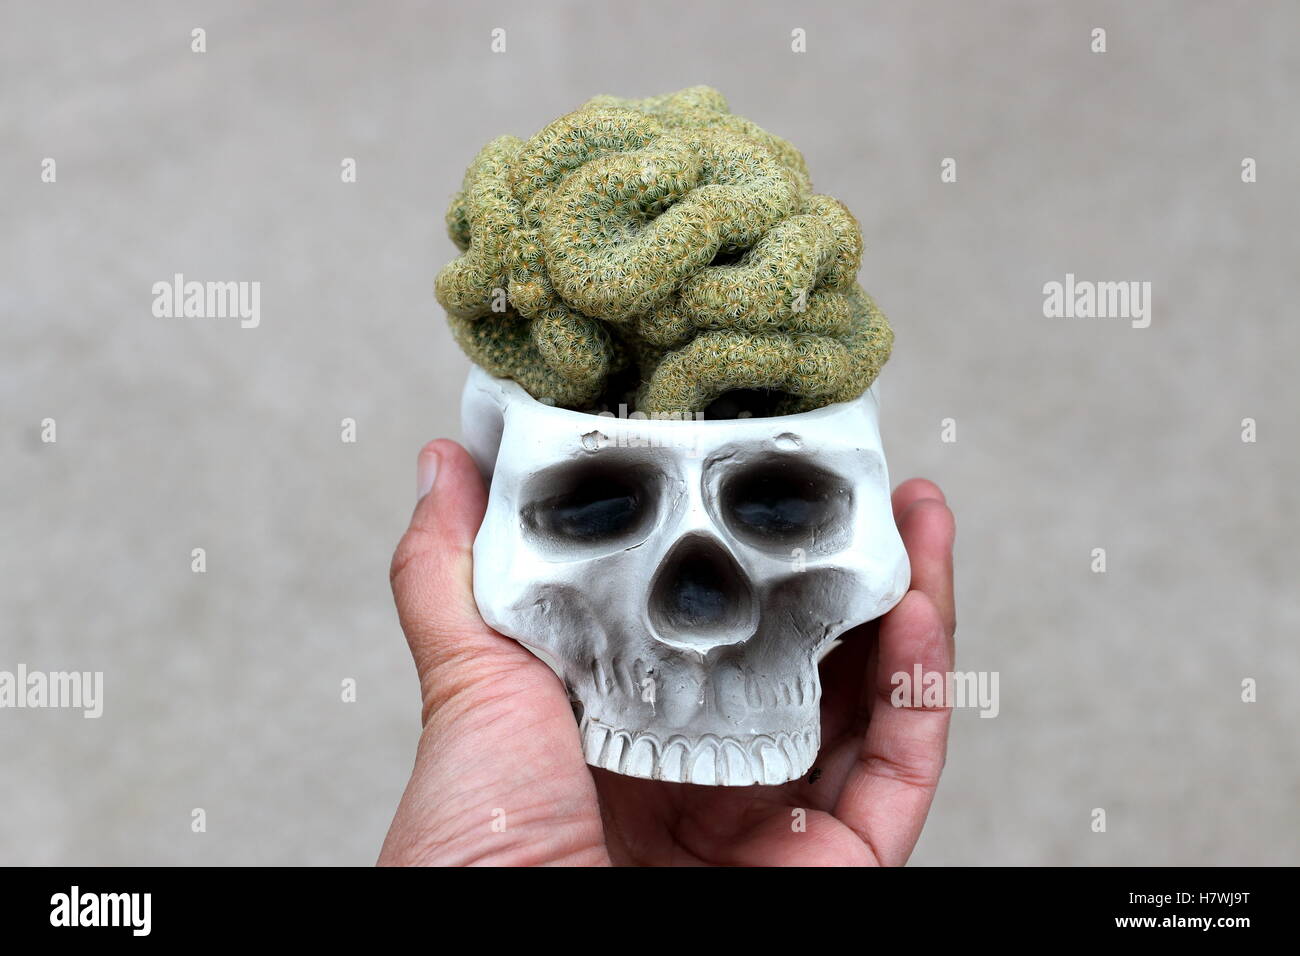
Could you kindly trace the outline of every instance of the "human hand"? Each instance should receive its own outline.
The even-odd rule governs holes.
[[[952,573],[953,518],[938,487],[920,478],[903,483],[893,494],[893,509],[912,567],[911,589],[886,616],[848,632],[822,663],[822,748],[810,775],[780,786],[712,787],[629,778],[585,765],[574,714],[561,680],[525,647],[487,627],[478,613],[472,594],[472,544],[486,508],[487,492],[469,455],[454,442],[439,439],[420,452],[420,500],[392,561],[391,579],[400,620],[420,677],[423,725],[414,768],[378,860],[381,865],[532,864],[607,865],[902,865],[918,839],[945,761],[950,709],[893,707],[891,676],[914,668],[944,673],[953,670],[955,619]]]

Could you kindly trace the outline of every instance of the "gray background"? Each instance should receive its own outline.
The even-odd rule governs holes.
[[[0,24],[0,456],[0,668],[104,670],[106,714],[0,710],[0,863],[371,863],[410,767],[419,722],[416,681],[387,590],[387,561],[413,506],[415,453],[427,438],[458,434],[457,398],[466,369],[431,295],[434,272],[454,254],[441,215],[475,150],[501,132],[526,136],[597,92],[644,96],[703,82],[720,88],[738,111],[803,148],[817,185],[856,212],[869,245],[861,278],[897,328],[896,351],[882,378],[886,439],[894,480],[920,473],[941,482],[958,517],[959,667],[1001,672],[1001,716],[957,712],[945,777],[915,863],[1300,863],[1297,551],[1297,253],[1300,61],[1296,4],[689,3],[646,4],[5,3]],[[1065,276],[1154,283],[1153,324],[1140,331],[1121,319],[1044,319],[1041,286]],[[151,284],[172,277],[261,281],[263,323],[153,318]],[[1089,52],[1092,27],[1107,28],[1109,53]],[[342,157],[357,158],[359,182],[340,183]],[[208,573],[190,573],[191,548],[207,548]],[[190,29],[207,29],[208,53],[190,53]],[[39,442],[44,417],[58,419],[58,444]],[[359,422],[358,443],[340,442],[340,418]],[[1259,680],[1259,702],[1240,702],[1242,678]],[[507,29],[507,53],[489,52],[491,28]],[[1242,157],[1258,160],[1259,182],[1241,183]],[[208,833],[190,833],[191,808],[207,810]],[[938,164],[957,158],[958,182],[941,184]],[[1258,419],[1258,443],[1240,441],[1242,418]],[[1108,833],[1090,832],[1092,808],[1108,810]],[[340,703],[340,681],[358,680],[358,702]],[[58,160],[57,184],[38,179],[45,156]],[[1108,573],[1090,571],[1094,547],[1107,549]],[[807,53],[789,51],[793,28],[807,30]],[[940,421],[952,417],[958,441],[940,441]]]

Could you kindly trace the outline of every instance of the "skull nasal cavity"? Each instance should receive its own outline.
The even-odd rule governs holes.
[[[755,624],[754,594],[742,570],[720,544],[709,539],[692,537],[681,541],[664,561],[651,593],[650,617],[661,639],[671,644],[699,649],[743,641],[752,634]]]
[[[666,611],[683,626],[712,626],[724,621],[732,602],[731,588],[726,567],[702,554],[693,554],[683,558],[674,570],[666,595]]]

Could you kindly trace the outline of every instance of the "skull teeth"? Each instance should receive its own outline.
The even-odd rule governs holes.
[[[586,760],[589,764],[622,774],[647,779],[720,786],[775,785],[802,777],[811,766],[820,746],[817,727],[794,733],[759,734],[744,738],[707,734],[695,740],[676,735],[663,742],[653,734],[610,727],[584,715],[580,728]]]

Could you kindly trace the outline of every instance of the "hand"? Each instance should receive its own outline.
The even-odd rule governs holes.
[[[911,561],[911,589],[885,617],[849,632],[822,662],[822,749],[809,776],[780,786],[712,787],[635,779],[586,766],[567,693],[556,675],[522,646],[485,626],[472,596],[472,544],[486,508],[486,491],[470,456],[454,442],[439,439],[419,454],[420,500],[392,561],[391,579],[400,621],[414,657],[423,697],[423,728],[412,773],[380,854],[380,865],[528,864],[765,865],[902,865],[920,835],[944,763],[950,714],[947,708],[902,708],[891,705],[891,675],[914,670],[952,671],[955,623],[952,578],[953,518],[938,487],[920,478],[906,482],[893,493],[893,510]]]

